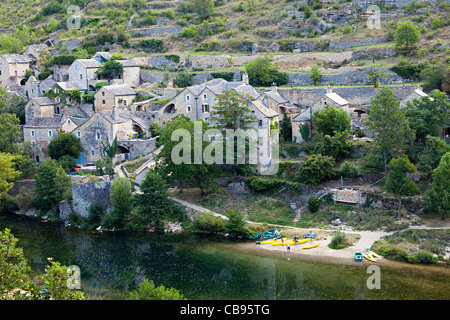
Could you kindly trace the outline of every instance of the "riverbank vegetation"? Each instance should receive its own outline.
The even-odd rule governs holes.
[[[376,241],[372,247],[373,250],[386,257],[400,261],[404,261],[412,263],[433,263],[437,261],[449,261],[449,256],[447,250],[448,243],[450,242],[450,234],[447,230],[407,229],[409,230],[398,231],[391,235],[387,236],[382,240]]]

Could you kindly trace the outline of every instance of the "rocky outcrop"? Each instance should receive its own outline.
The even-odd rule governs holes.
[[[82,184],[73,184],[72,189],[73,200],[72,201],[72,207],[73,211],[77,212],[80,216],[84,217],[88,217],[89,213],[89,208],[93,203],[97,203],[101,205],[105,211],[111,208],[110,198],[111,186],[112,182],[89,182]]]

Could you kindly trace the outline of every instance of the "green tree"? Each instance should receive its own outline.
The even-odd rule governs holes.
[[[371,81],[374,86],[375,87],[379,87],[379,79],[380,79],[386,76],[386,70],[379,68],[370,67],[370,68],[366,76],[366,79],[370,81]]]
[[[170,216],[173,211],[174,203],[169,197],[168,186],[163,178],[162,178],[155,172],[151,171],[146,174],[146,176],[140,187],[141,193],[136,194],[134,201],[138,214],[143,218],[145,222],[154,224],[155,230],[159,232],[164,232],[164,224],[163,220],[167,217]]]
[[[314,65],[311,69],[311,73],[310,80],[312,80],[315,86],[319,85],[321,76],[322,75],[320,69],[318,65]]]
[[[341,132],[335,132],[334,136],[326,135],[322,135],[316,136],[316,141],[315,148],[316,152],[326,156],[330,156],[334,158],[338,161],[347,156],[351,148],[351,145],[349,133],[346,131]]]
[[[342,132],[351,130],[351,118],[345,110],[341,108],[339,109],[333,106],[327,104],[322,110],[318,110],[314,112],[312,117],[314,128],[319,132],[325,135],[334,136],[336,132]]]
[[[439,164],[437,168],[433,171],[432,181],[429,189],[425,193],[423,198],[425,207],[428,212],[433,212],[438,213],[441,217],[443,219],[450,214],[450,152],[447,152],[441,159]]]
[[[65,133],[63,132],[57,137],[50,141],[48,148],[48,153],[51,158],[57,160],[63,156],[69,156],[77,159],[83,150],[80,139],[71,133]]]
[[[384,159],[385,175],[387,175],[387,165],[388,159],[394,151],[401,150],[405,147],[406,141],[410,140],[414,135],[409,126],[404,113],[400,108],[400,103],[398,98],[390,88],[386,87],[382,87],[376,96],[371,99],[369,108],[367,109],[368,115],[365,122],[368,127],[374,134],[374,143],[382,150]]]
[[[48,293],[44,297],[45,300],[84,300],[84,294],[82,291],[70,289],[68,285],[68,282],[75,271],[71,269],[70,273],[67,266],[62,265],[58,262],[54,261],[52,258],[48,258],[49,263],[50,261],[50,266],[47,266],[43,275],[40,275],[36,278],[42,282],[41,289]]]
[[[400,47],[404,45],[406,49],[407,50],[408,50],[410,46],[411,46],[419,41],[420,41],[421,36],[420,31],[419,31],[417,26],[415,26],[412,22],[408,21],[405,21],[397,23],[395,39],[396,43],[396,47]]]
[[[450,102],[449,102],[446,94],[435,89],[429,96],[422,97],[418,99],[414,99],[406,103],[405,114],[408,120],[410,128],[415,131],[416,139],[419,141],[425,141],[425,137],[428,135],[437,136],[441,134],[442,129],[450,124]]]
[[[113,219],[112,223],[114,227],[123,227],[125,224],[125,220],[129,215],[133,207],[132,204],[132,186],[130,181],[126,178],[119,178],[114,180],[111,186],[110,201],[113,208],[112,215],[113,213]]]
[[[130,292],[129,300],[185,300],[184,296],[177,290],[173,288],[166,288],[162,285],[155,287],[154,282],[145,278],[144,280],[140,285],[138,290]]]
[[[15,156],[11,155],[12,154],[0,152],[0,198],[14,186],[13,182],[20,174],[20,172],[14,169],[14,162]]]
[[[193,74],[190,73],[185,71],[181,71],[183,72],[178,73],[176,77],[173,79],[174,83],[177,87],[184,88],[192,85],[192,82]]]
[[[213,120],[225,138],[227,130],[233,130],[237,135],[240,129],[245,130],[251,129],[253,124],[257,122],[258,118],[254,115],[252,115],[248,106],[249,102],[252,98],[248,95],[237,92],[233,87],[216,96],[216,104],[214,108],[211,112],[211,122]],[[237,177],[238,171],[246,171],[249,167],[249,163],[239,163],[238,159],[243,159],[245,155],[239,154],[240,140],[236,135],[235,138],[226,140],[226,144],[231,143],[233,148],[234,158],[232,168],[235,180]],[[247,150],[249,145],[246,139],[244,149]],[[222,150],[228,150],[226,147]],[[229,164],[230,160],[226,159]],[[224,155],[228,154],[224,151]]]
[[[398,199],[398,218],[400,219],[401,215],[402,201],[401,195],[412,195],[418,192],[418,188],[415,182],[411,178],[409,174],[416,172],[415,166],[411,163],[406,155],[403,155],[391,160],[388,166],[390,170],[386,177],[383,187],[388,191],[393,193],[397,195]]]
[[[419,157],[419,165],[418,167],[421,172],[427,173],[431,173],[438,166],[443,155],[450,151],[450,146],[443,138],[427,135],[426,138],[426,147]]]
[[[197,15],[198,21],[202,22],[203,21],[210,17],[214,12],[214,1],[212,0],[192,0],[193,7],[194,11]]]
[[[335,173],[333,168],[335,164],[335,158],[328,156],[324,156],[320,154],[316,154],[312,155],[309,155],[302,158],[303,160],[300,165],[297,174],[297,178],[300,182],[307,183],[311,185],[316,185],[325,179],[334,177]]]
[[[15,114],[5,113],[0,115],[0,152],[5,152],[13,154],[17,152],[18,150],[17,144],[20,140],[19,120]]]
[[[251,128],[251,124],[257,123],[258,119],[256,116],[251,114],[251,111],[248,107],[249,101],[253,99],[248,95],[238,92],[233,88],[223,91],[223,93],[216,96],[216,104],[214,108],[211,112],[211,121],[215,121],[220,130],[224,133],[226,129],[231,129],[236,130],[241,129],[245,130]]]
[[[240,236],[244,236],[248,234],[248,231],[246,227],[246,223],[244,219],[244,215],[236,210],[233,210],[228,213],[228,217],[229,219],[227,223],[226,224],[226,229],[229,234],[234,237]]]
[[[109,60],[104,63],[102,67],[97,70],[96,73],[100,78],[105,79],[109,79],[115,77],[113,76],[121,75],[123,72],[123,65],[119,62],[115,60]]]
[[[36,172],[35,177],[36,182],[34,190],[36,195],[35,202],[38,208],[44,210],[48,210],[59,203],[61,201],[70,197],[71,195],[71,179],[55,159],[48,159],[48,160],[41,162]]]
[[[31,269],[23,253],[23,249],[17,246],[18,239],[14,237],[10,229],[5,229],[4,231],[0,231],[0,299],[8,299],[8,293],[13,293],[13,296],[9,298],[17,300],[36,298],[37,293],[35,287],[29,275]],[[28,293],[31,296],[27,296]]]
[[[84,300],[84,294],[80,291],[69,289],[68,282],[71,275],[67,268],[49,258],[51,266],[47,267],[44,274],[37,276],[40,283],[35,283],[31,278],[31,269],[23,253],[23,249],[17,246],[19,239],[15,238],[10,229],[6,229],[0,232],[0,299],[29,300],[39,300],[43,299],[62,300]],[[48,294],[42,295],[40,290],[44,290]]]
[[[265,55],[264,57],[259,57],[254,60],[249,62],[245,67],[247,73],[249,78],[249,83],[252,85],[270,86],[274,83],[279,86],[286,84],[288,82],[288,78],[287,74],[282,72],[278,71],[278,66],[272,63],[273,61],[273,57],[269,55]]]
[[[287,114],[285,109],[284,111],[283,118],[280,124],[280,134],[284,141],[291,141],[292,139],[292,124],[291,119]]]

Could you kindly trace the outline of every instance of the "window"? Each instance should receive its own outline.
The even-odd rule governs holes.
[[[186,101],[190,101],[190,95],[186,95],[185,97]]]
[[[100,140],[100,134],[98,131],[96,134],[96,139],[99,140]]]
[[[81,136],[81,132],[77,132],[77,137],[80,138]]]
[[[52,132],[50,129],[48,132],[48,136],[51,137],[52,136]]]
[[[105,92],[103,90],[102,92],[102,96],[105,96]]]
[[[75,64],[74,67],[75,70],[78,70],[78,66],[79,68],[78,64]]]
[[[189,105],[186,107],[186,111],[189,113],[191,113],[192,109],[191,105]]]
[[[262,127],[263,123],[263,120],[259,120],[259,127]]]
[[[83,80],[83,74],[79,74],[79,80]]]
[[[55,100],[56,103],[60,103],[60,97],[56,97]]]
[[[33,130],[31,130],[31,137],[34,137],[35,135],[35,131]]]
[[[207,113],[209,112],[209,105],[207,104],[203,104],[202,107],[202,112]]]
[[[37,154],[36,158],[36,162],[39,163],[40,162],[40,158]]]
[[[95,155],[95,151],[93,150],[91,150],[91,156],[94,156]]]
[[[106,104],[106,101],[104,100],[102,100],[102,104]]]
[[[57,94],[59,94],[59,89],[57,87],[55,90],[56,95]]]
[[[207,100],[207,93],[204,93],[203,96],[203,100]]]

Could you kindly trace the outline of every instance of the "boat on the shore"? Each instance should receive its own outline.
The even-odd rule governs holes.
[[[362,261],[363,261],[363,254],[359,252],[358,252],[354,254],[354,260],[359,262]]]
[[[375,262],[377,261],[375,259],[371,257],[366,254],[362,254],[364,258],[368,260],[368,261]]]
[[[302,249],[309,249],[317,247],[319,244],[320,243],[314,243],[316,244],[312,244],[307,246],[302,247]]]
[[[369,251],[373,258],[380,258],[378,259],[383,258],[381,256],[376,253],[372,251]]]
[[[249,237],[250,240],[255,240],[260,239],[267,240],[271,239],[276,238],[279,236],[280,236],[280,232],[275,228],[266,231],[262,233],[255,234],[250,236]]]

